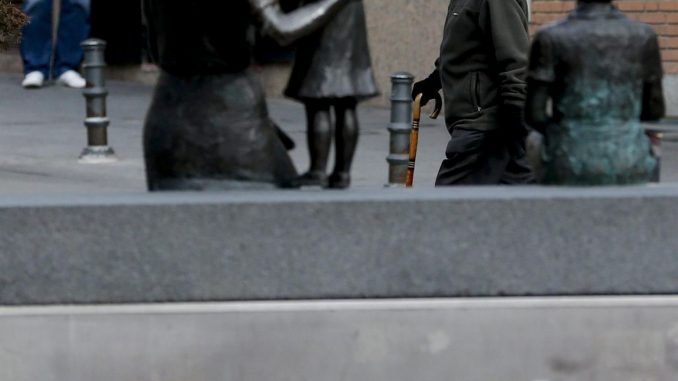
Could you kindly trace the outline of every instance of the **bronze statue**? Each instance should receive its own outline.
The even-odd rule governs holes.
[[[358,140],[359,126],[356,110],[357,103],[379,94],[372,68],[367,36],[365,13],[362,1],[354,1],[344,7],[322,28],[299,41],[294,67],[285,94],[305,104],[307,118],[308,142],[311,162],[309,171],[300,177],[300,184],[336,188],[347,188],[350,184],[350,171]],[[334,130],[335,152],[335,166],[329,178],[326,172],[332,140],[332,130]],[[302,0],[301,5],[317,3],[317,0]],[[336,115],[332,126],[331,110]]]
[[[540,30],[533,41],[528,78],[528,96],[526,108],[526,122],[544,135],[544,146],[541,153],[544,173],[543,182],[548,184],[585,185],[629,184],[648,182],[657,163],[652,155],[649,141],[643,130],[640,122],[658,120],[664,116],[665,110],[662,86],[663,73],[657,35],[649,26],[629,20],[608,0],[580,0],[575,10],[564,20]],[[552,114],[548,113],[547,106],[552,100]]]
[[[349,0],[323,0],[301,7],[290,13],[283,13],[277,0],[197,0],[191,1],[169,0],[144,0],[144,9],[152,52],[162,71],[147,118],[144,133],[144,147],[149,190],[193,190],[288,187],[296,186],[297,173],[268,115],[263,92],[257,79],[247,70],[250,64],[250,49],[247,32],[253,17],[259,17],[266,32],[285,44],[305,36],[327,23]]]

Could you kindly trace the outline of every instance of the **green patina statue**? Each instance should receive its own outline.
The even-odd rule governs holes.
[[[0,49],[4,49],[11,44],[18,43],[21,33],[21,29],[26,22],[26,16],[15,6],[7,0],[0,0]]]
[[[644,183],[650,180],[658,162],[652,154],[649,140],[642,128],[641,121],[652,121],[663,118],[665,111],[662,83],[663,72],[657,35],[649,26],[629,20],[608,0],[580,0],[576,8],[567,19],[543,28],[534,38],[528,77],[528,97],[526,107],[526,122],[545,136],[541,154],[544,183],[566,185],[607,185]],[[552,113],[548,112],[549,101],[552,105]]]

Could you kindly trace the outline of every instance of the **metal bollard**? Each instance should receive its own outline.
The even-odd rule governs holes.
[[[391,104],[391,121],[388,128],[390,135],[390,145],[389,154],[387,158],[389,165],[389,172],[388,187],[404,187],[406,180],[409,157],[409,150],[412,115],[412,99],[411,95],[414,78],[412,74],[404,72],[396,73],[391,76],[392,87]]]
[[[108,92],[105,86],[105,80],[103,70],[106,65],[104,57],[106,43],[98,39],[88,39],[81,44],[84,51],[84,75],[88,85],[82,93],[86,99],[87,111],[86,118],[84,123],[87,129],[87,146],[80,156],[80,162],[93,164],[100,163],[106,163],[116,161],[115,152],[108,144],[107,128],[110,123],[107,113],[106,100]]]

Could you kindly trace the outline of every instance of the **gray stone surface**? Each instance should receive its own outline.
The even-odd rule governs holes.
[[[678,110],[678,75],[672,74],[667,74],[664,79],[664,89],[666,101],[666,105],[669,115],[675,115]]]
[[[86,143],[86,131],[83,125],[85,102],[80,91],[56,87],[51,87],[37,91],[25,91],[19,87],[21,77],[0,75],[0,197],[7,195],[120,194],[145,191],[145,184],[141,140],[143,122],[152,91],[150,86],[111,81],[107,84],[110,91],[108,110],[111,121],[109,140],[120,160],[116,163],[101,165],[85,165],[78,163],[78,157]],[[389,149],[387,128],[390,118],[388,108],[361,107],[360,116],[362,130],[353,172],[354,187],[361,189],[381,189],[387,181],[388,167],[385,159]],[[442,117],[435,121],[423,117],[419,145],[415,183],[416,188],[432,188],[449,136],[443,125]],[[271,99],[269,103],[271,113],[275,121],[297,141],[298,148],[291,154],[299,172],[308,169],[308,152],[305,146],[305,117],[302,105],[285,100]],[[663,182],[678,182],[678,134],[667,134],[667,141],[664,145]]]
[[[399,190],[340,192],[295,192],[143,195],[57,198],[4,198],[0,205],[0,304],[92,303],[298,299],[600,294],[670,294],[678,292],[678,234],[678,186],[586,189],[524,188],[469,188],[412,192]]]
[[[459,300],[261,303],[24,308],[0,308],[0,379],[10,381],[185,381],[213,381],[217,380],[262,381],[320,380],[421,381],[675,381],[678,377],[678,357],[674,354],[678,343],[678,301],[676,297],[638,298],[465,299]]]
[[[78,157],[86,143],[86,132],[83,122],[85,114],[85,101],[80,91],[55,86],[36,91],[27,91],[20,88],[20,76],[0,76],[0,197],[5,195],[103,193],[107,194],[116,193],[142,192],[145,186],[141,139],[143,122],[152,92],[151,86],[112,81],[108,82],[109,91],[110,143],[115,149],[120,162],[104,165],[85,165],[78,163]],[[362,130],[353,173],[354,185],[359,188],[381,189],[387,181],[388,130],[389,109],[362,107],[359,114]],[[423,121],[417,171],[417,187],[432,187],[438,168],[443,157],[448,135],[441,120],[433,121],[427,119]],[[298,148],[291,154],[300,173],[308,168],[308,153],[305,142],[306,136],[304,106],[290,101],[274,99],[268,102],[273,119],[296,140]],[[678,181],[678,155],[676,155],[675,174],[674,180]]]

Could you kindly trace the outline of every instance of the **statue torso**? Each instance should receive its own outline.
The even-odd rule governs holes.
[[[538,34],[536,44],[542,53],[536,57],[540,62],[531,68],[530,77],[550,83],[553,102],[553,119],[556,125],[547,129],[546,163],[553,181],[561,183],[568,178],[585,183],[629,183],[643,181],[654,166],[654,160],[650,155],[649,145],[640,124],[643,88],[643,83],[653,70],[662,70],[655,67],[648,67],[646,62],[656,36],[649,26],[631,21],[615,8],[611,6],[604,8],[600,7],[591,12],[579,9],[572,13],[568,19],[544,29]]]
[[[223,1],[203,0],[186,1],[174,0],[144,0],[144,12],[147,20],[153,55],[160,66],[165,70],[176,75],[193,75],[238,72],[247,68],[250,62],[250,48],[247,37],[247,31],[251,21],[251,10],[247,0],[227,0]]]

